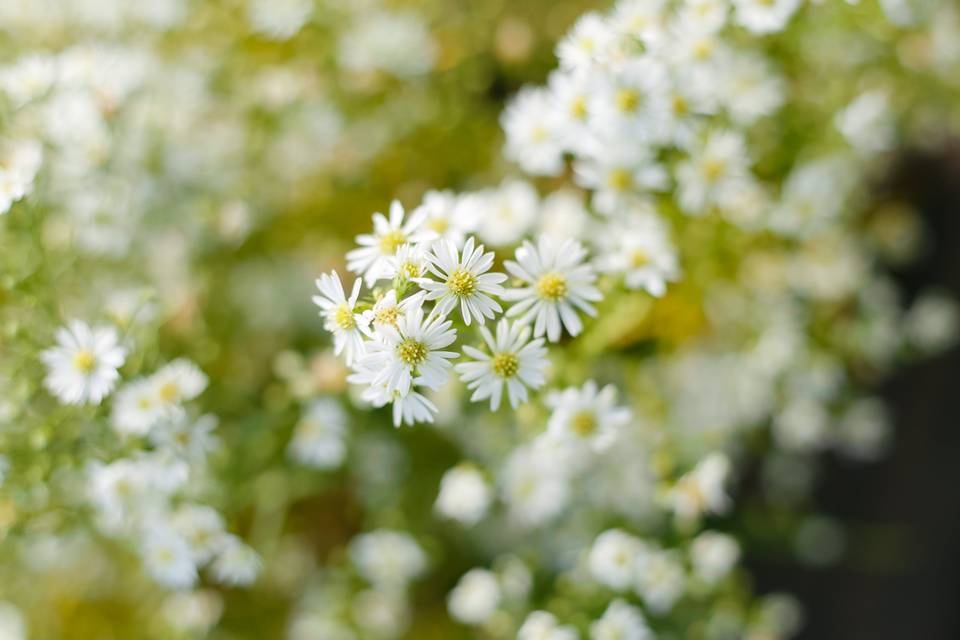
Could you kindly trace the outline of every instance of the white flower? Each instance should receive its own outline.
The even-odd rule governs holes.
[[[215,416],[209,414],[201,416],[195,420],[191,420],[185,411],[177,411],[167,416],[149,432],[150,439],[156,447],[172,452],[177,456],[186,460],[197,461],[205,459],[208,454],[216,448],[219,443],[213,432],[217,428],[218,420]]]
[[[222,584],[230,586],[241,586],[251,584],[256,578],[260,571],[262,564],[260,556],[251,548],[235,536],[227,534],[222,542],[220,550],[211,567],[215,579]]]
[[[275,40],[287,40],[296,34],[307,21],[313,9],[313,2],[309,0],[248,0],[247,14],[254,30],[263,34]]]
[[[662,614],[670,610],[683,594],[686,587],[686,578],[682,562],[677,552],[672,550],[668,551],[651,550],[639,558],[636,568],[636,590],[651,611]]]
[[[503,153],[507,158],[518,163],[525,172],[535,175],[546,175],[551,176],[560,174],[564,167],[563,152],[563,141],[566,136],[556,109],[554,97],[545,89],[535,88],[523,88],[508,104],[501,117],[501,125],[508,139]]]
[[[734,121],[741,125],[748,125],[760,118],[774,113],[783,104],[785,89],[783,79],[773,71],[768,60],[760,56],[747,54],[730,55],[722,67],[720,89],[717,93],[720,100]]]
[[[427,567],[427,556],[411,536],[402,532],[383,529],[359,535],[351,541],[349,549],[350,558],[361,575],[372,584],[379,587],[402,587],[424,573]]]
[[[594,380],[589,380],[581,388],[571,387],[559,392],[555,392],[547,399],[547,403],[553,410],[547,425],[547,434],[562,440],[586,441],[596,450],[603,450],[612,444],[618,432],[628,424],[632,415],[628,408],[616,405],[616,388],[609,384],[599,391]]]
[[[511,518],[520,524],[529,527],[541,525],[558,515],[566,506],[570,497],[570,488],[566,474],[568,470],[552,456],[550,451],[534,446],[528,446],[516,450],[507,460],[502,472],[502,489],[505,502],[509,505]]]
[[[556,244],[546,236],[540,236],[536,247],[526,240],[515,252],[516,261],[506,261],[504,265],[508,272],[525,285],[521,288],[506,290],[503,298],[518,301],[507,312],[508,317],[520,316],[523,323],[533,322],[535,338],[546,334],[550,341],[555,342],[561,338],[561,326],[572,336],[579,335],[583,326],[576,309],[593,316],[597,312],[591,303],[601,299],[602,295],[594,285],[596,277],[592,266],[586,262],[586,251],[579,242],[569,239]]]
[[[58,345],[43,352],[40,357],[46,365],[48,372],[44,382],[47,388],[64,404],[97,404],[112,391],[119,377],[118,370],[125,361],[126,349],[118,343],[118,336],[115,328],[102,326],[91,328],[82,321],[72,320],[67,327],[60,328],[56,334]]]
[[[609,215],[615,215],[650,192],[663,190],[668,185],[668,175],[665,169],[657,163],[650,149],[643,144],[627,140],[603,137],[596,139],[586,147],[575,164],[577,184],[595,190],[590,202],[599,212]]]
[[[346,298],[339,276],[335,270],[328,274],[322,274],[316,283],[321,295],[312,297],[313,302],[321,308],[325,329],[334,334],[334,355],[344,354],[347,365],[350,366],[365,353],[364,338],[367,331],[367,319],[355,309],[360,292],[361,282],[359,278],[355,279],[350,298]]]
[[[725,485],[730,475],[731,463],[724,453],[713,453],[704,458],[689,472],[682,476],[668,493],[667,498],[668,503],[678,517],[684,520],[690,520],[704,513],[722,514],[729,508],[731,501],[725,490]]]
[[[722,0],[685,0],[679,12],[678,21],[687,28],[703,33],[715,33],[721,30],[726,22],[728,9],[728,3]]]
[[[224,528],[223,519],[217,511],[209,507],[201,505],[184,505],[179,508],[173,516],[172,521],[173,527],[184,539],[188,544],[191,550],[194,562],[199,565],[207,562],[216,554],[223,545],[226,534]]]
[[[515,409],[528,398],[527,388],[537,389],[545,383],[544,372],[549,363],[543,339],[529,340],[531,332],[529,326],[517,322],[511,323],[501,318],[497,326],[495,339],[486,327],[481,327],[480,331],[489,350],[489,354],[469,346],[463,346],[464,353],[476,361],[457,364],[455,368],[461,378],[473,392],[470,401],[481,401],[489,398],[491,410],[496,411],[499,407],[504,387],[506,387],[511,407]]]
[[[481,472],[475,466],[468,464],[461,464],[447,471],[441,479],[439,494],[434,505],[434,509],[437,513],[460,522],[466,525],[473,525],[480,521],[486,513],[493,498],[492,491]]]
[[[676,169],[679,202],[682,208],[690,215],[699,215],[705,213],[710,206],[724,207],[750,177],[745,143],[741,135],[729,130],[711,132],[704,142],[691,152],[690,158],[679,163]]]
[[[298,421],[287,449],[289,456],[302,463],[319,469],[330,469],[338,467],[342,462],[346,454],[347,415],[338,402],[330,398],[314,400],[309,406],[304,416]]]
[[[436,405],[427,398],[412,388],[408,392],[404,393],[397,389],[389,390],[389,380],[384,380],[382,375],[383,371],[376,366],[377,362],[371,363],[360,362],[354,367],[355,372],[348,377],[348,382],[369,386],[362,393],[362,398],[377,408],[392,403],[392,415],[394,426],[398,427],[402,424],[412,425],[417,422],[433,422],[433,417],[438,411]]]
[[[496,612],[501,600],[501,589],[496,576],[490,571],[480,568],[471,570],[462,576],[447,598],[447,608],[453,618],[461,623],[475,625],[483,624]]]
[[[508,278],[503,273],[487,273],[493,265],[494,256],[492,252],[484,253],[484,245],[474,246],[474,237],[469,237],[460,253],[455,244],[449,241],[437,241],[426,255],[429,273],[438,279],[421,278],[416,281],[426,293],[425,300],[435,301],[435,311],[446,316],[459,305],[462,318],[468,326],[474,318],[481,326],[487,318],[491,319],[503,309],[491,296],[501,296],[504,290],[500,284]]]
[[[616,590],[624,590],[633,583],[635,573],[634,568],[638,558],[645,550],[643,543],[635,537],[619,529],[611,529],[600,534],[593,543],[588,556],[588,564],[591,575],[602,584]]]
[[[368,11],[358,14],[356,24],[341,35],[338,47],[340,65],[345,69],[355,72],[364,73],[382,71],[401,78],[408,78],[424,74],[432,68],[437,55],[437,48],[431,37],[428,28],[415,13]]]
[[[752,32],[759,34],[767,34],[783,30],[789,20],[800,6],[800,0],[733,0],[736,10],[736,21]]]
[[[384,274],[384,279],[398,280],[403,283],[412,281],[423,276],[426,271],[426,263],[425,254],[421,245],[403,244],[397,249],[395,254],[386,259],[386,266]]]
[[[676,252],[668,237],[664,223],[655,214],[644,212],[627,217],[623,222],[613,222],[603,230],[600,243],[604,248],[597,260],[598,267],[601,271],[623,274],[625,285],[631,289],[642,289],[659,298],[666,292],[666,282],[678,280],[679,274]]]
[[[412,214],[417,215],[421,213],[425,215],[423,226],[426,236],[423,242],[431,242],[441,238],[454,243],[458,248],[462,247],[467,233],[474,231],[479,221],[476,217],[469,215],[460,204],[460,200],[454,192],[430,190],[426,193],[421,204]]]
[[[49,55],[37,54],[32,54],[19,59],[15,63],[0,70],[0,87],[9,96],[16,107],[23,105],[46,94],[54,84],[57,74],[57,68],[56,59]]]
[[[590,108],[590,124],[593,131],[602,133],[604,140],[627,140],[626,146],[639,146],[639,143],[661,140],[665,129],[665,124],[670,106],[667,100],[667,71],[661,62],[652,56],[646,55],[631,58],[620,64],[610,73],[604,74],[593,92]]]
[[[393,401],[393,421],[395,426],[399,426],[401,423],[411,425],[417,422],[433,422],[433,417],[438,411],[437,406],[430,400],[418,392],[411,390],[408,394],[402,397],[395,398]]]
[[[604,55],[613,40],[614,34],[606,20],[597,13],[591,12],[580,17],[564,38],[560,42],[557,47],[557,55],[561,68],[569,70],[588,69]]]
[[[713,531],[705,531],[696,537],[690,547],[690,557],[694,572],[703,580],[708,583],[713,584],[725,577],[737,562],[740,556],[740,546],[732,536]]]
[[[157,394],[157,388],[153,380],[149,378],[142,378],[130,382],[124,386],[116,393],[113,403],[111,418],[111,424],[118,433],[134,435],[145,435],[159,420],[165,416],[165,412],[159,401]]]
[[[4,640],[28,640],[28,636],[27,625],[23,615],[17,607],[11,603],[6,601],[0,601],[0,637]]]
[[[553,615],[544,611],[535,611],[530,613],[519,630],[517,636],[517,640],[578,640],[578,634],[573,626],[561,626]]]
[[[475,216],[480,222],[476,233],[482,241],[493,247],[502,247],[514,244],[532,227],[538,214],[539,200],[536,190],[529,183],[519,180],[505,180],[498,188],[486,190],[466,195],[461,204],[465,211],[464,215]]]
[[[192,587],[198,579],[197,570],[190,547],[184,538],[173,530],[161,528],[150,533],[146,538],[143,544],[142,553],[146,568],[155,580],[164,586],[175,589],[184,589]]]
[[[591,624],[590,631],[590,640],[650,640],[654,637],[640,609],[618,598],[610,604],[600,619]]]
[[[150,380],[155,385],[157,398],[161,405],[167,408],[178,407],[184,402],[196,398],[206,387],[208,383],[208,378],[196,365],[188,360],[180,358],[166,365],[152,375]]]
[[[378,339],[367,343],[367,353],[358,362],[362,369],[374,375],[368,383],[374,387],[382,387],[386,394],[397,392],[402,396],[406,395],[414,384],[437,390],[446,382],[451,359],[457,357],[458,353],[441,350],[454,342],[456,338],[456,330],[451,328],[452,322],[440,316],[432,315],[425,319],[422,305],[411,305],[397,321],[396,326],[383,325],[378,332]]]
[[[913,344],[926,351],[936,352],[946,348],[955,343],[960,333],[960,307],[955,299],[946,293],[934,290],[922,293],[913,303],[905,318],[905,333]]]
[[[373,234],[363,234],[356,237],[356,241],[361,247],[347,252],[347,268],[358,275],[362,274],[368,286],[372,286],[377,280],[390,277],[389,260],[403,244],[415,244],[428,237],[422,228],[426,215],[425,211],[414,212],[405,222],[404,210],[399,201],[394,200],[390,205],[389,219],[379,212],[373,215],[374,230]]]
[[[863,153],[879,153],[890,149],[894,143],[896,133],[888,95],[884,90],[874,90],[859,95],[837,114],[834,121],[836,127],[856,150]]]

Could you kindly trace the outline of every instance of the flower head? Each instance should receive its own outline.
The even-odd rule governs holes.
[[[44,382],[48,389],[64,404],[97,404],[112,391],[119,377],[118,369],[125,362],[126,348],[118,344],[117,331],[111,327],[91,327],[79,320],[72,320],[68,326],[58,330],[56,336],[58,345],[43,352],[41,358],[47,366],[48,372]]]
[[[355,310],[360,291],[361,283],[359,278],[355,280],[351,294],[348,300],[336,270],[329,274],[322,274],[316,283],[321,295],[313,297],[313,302],[319,306],[325,321],[325,328],[334,334],[334,352],[337,356],[343,351],[348,367],[364,353],[364,337],[367,332],[368,318]]]
[[[531,330],[528,326],[518,322],[511,323],[502,318],[497,325],[495,338],[486,327],[479,328],[490,353],[484,352],[469,346],[464,346],[464,353],[476,361],[457,364],[455,368],[469,388],[474,390],[471,401],[490,399],[491,410],[497,411],[505,386],[511,406],[515,409],[528,398],[527,388],[536,389],[545,383],[544,371],[549,363],[543,339],[530,340]]]
[[[356,240],[360,247],[347,253],[347,268],[357,274],[362,274],[368,286],[380,279],[390,277],[389,260],[402,245],[418,243],[427,237],[423,228],[423,223],[426,217],[426,211],[415,211],[406,221],[403,206],[395,199],[390,206],[389,219],[379,212],[373,215],[374,233],[358,235]]]
[[[585,262],[586,251],[579,242],[570,239],[556,243],[546,236],[541,236],[536,246],[527,241],[515,251],[516,261],[505,261],[505,269],[523,283],[523,287],[507,290],[503,298],[517,301],[507,312],[508,317],[520,317],[522,322],[534,324],[534,336],[539,337],[545,334],[552,343],[560,339],[562,326],[572,336],[578,335],[583,327],[577,309],[592,316],[597,312],[591,303],[601,299],[602,295],[594,285],[596,276],[592,266]]]

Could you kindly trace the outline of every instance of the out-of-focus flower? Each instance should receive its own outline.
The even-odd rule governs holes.
[[[91,327],[80,320],[72,320],[68,326],[58,330],[56,336],[58,345],[43,352],[41,356],[49,371],[43,383],[63,404],[97,404],[112,391],[120,376],[118,370],[124,363],[127,350],[120,344],[116,330],[108,326]]]

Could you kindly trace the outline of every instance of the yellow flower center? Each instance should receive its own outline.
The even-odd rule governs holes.
[[[415,367],[420,365],[426,360],[428,353],[426,346],[421,342],[410,338],[406,338],[395,347],[397,355],[403,363],[411,367]]]
[[[519,361],[516,355],[509,353],[498,353],[493,356],[492,363],[492,367],[495,374],[502,378],[510,378],[517,374],[519,366]]]
[[[171,381],[172,382],[167,382],[160,386],[157,393],[163,402],[170,403],[177,401],[180,395],[179,388],[176,383]]]
[[[713,48],[712,43],[708,40],[704,39],[697,42],[693,48],[693,57],[699,60],[704,60],[711,56]]]
[[[640,103],[640,96],[634,89],[621,89],[616,96],[616,104],[620,110],[626,113],[631,113],[636,110]]]
[[[344,330],[351,330],[355,325],[355,320],[351,309],[346,304],[342,304],[335,310],[334,319],[337,326]]]
[[[408,261],[401,264],[398,270],[401,277],[409,280],[420,277],[421,273],[421,268],[415,262]]]
[[[88,374],[92,372],[96,365],[96,359],[93,353],[88,350],[79,350],[73,357],[73,364],[76,369],[84,374]]]
[[[547,129],[541,125],[536,125],[531,131],[531,140],[534,142],[542,142],[546,140],[549,136]]]
[[[429,220],[427,224],[428,228],[434,231],[439,234],[443,234],[448,230],[449,226],[449,219],[442,217],[437,217]]]
[[[545,299],[554,301],[559,300],[565,297],[567,293],[567,282],[565,277],[558,273],[554,272],[550,272],[540,277],[536,284],[536,289],[540,297]]]
[[[392,230],[380,238],[379,244],[380,250],[383,255],[394,255],[398,247],[405,243],[406,239],[402,231],[398,230]]]
[[[674,114],[681,116],[686,115],[689,111],[689,106],[687,100],[682,96],[677,95],[673,97],[672,103]]]
[[[571,427],[574,433],[579,436],[584,437],[591,435],[597,428],[596,416],[591,412],[583,410],[574,415],[571,421]]]
[[[623,191],[629,189],[632,184],[632,177],[630,172],[626,169],[620,168],[610,172],[607,182],[609,188],[618,191]]]
[[[145,411],[151,407],[152,404],[151,399],[145,396],[138,399],[137,404],[138,408]]]
[[[648,265],[651,261],[649,254],[642,249],[635,249],[630,256],[630,263],[633,268],[640,268]]]
[[[450,291],[456,295],[463,297],[472,295],[476,291],[477,281],[476,275],[467,270],[458,268],[449,275],[446,284]]]
[[[577,96],[571,104],[570,109],[572,116],[578,120],[582,120],[586,118],[588,114],[587,107],[587,101],[585,96]]]
[[[399,309],[396,307],[387,307],[375,312],[374,321],[376,324],[387,325],[395,325],[399,316]]]
[[[707,158],[702,165],[702,170],[704,175],[707,180],[712,182],[721,177],[725,170],[726,164],[723,160],[715,158]]]

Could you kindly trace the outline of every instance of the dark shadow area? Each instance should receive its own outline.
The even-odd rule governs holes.
[[[872,464],[858,464],[831,457],[824,462],[816,496],[821,511],[843,523],[849,533],[847,554],[836,566],[818,569],[792,564],[753,563],[759,591],[784,590],[796,594],[806,608],[806,626],[800,637],[805,640],[935,640],[960,638],[960,403],[960,347],[945,354],[901,369],[879,389],[891,408],[895,427],[894,445],[885,460]],[[894,170],[885,192],[911,203],[922,213],[929,231],[929,249],[919,261],[894,274],[907,302],[932,284],[960,298],[960,144],[955,143],[940,154],[908,153]]]

